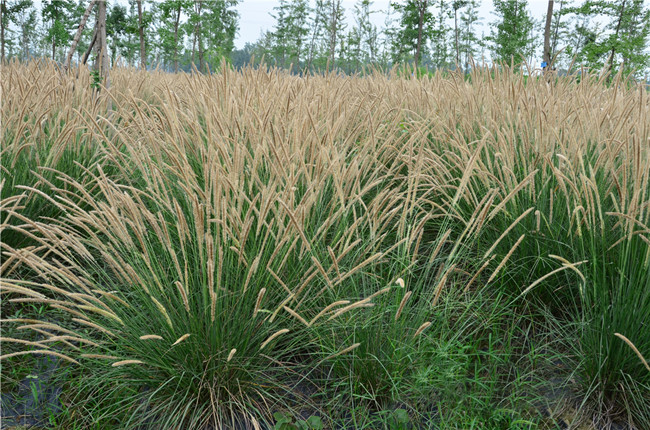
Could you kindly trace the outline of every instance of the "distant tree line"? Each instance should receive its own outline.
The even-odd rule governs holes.
[[[399,63],[411,63],[432,69],[469,69],[473,59],[521,63],[541,56],[548,67],[563,70],[582,67],[615,72],[622,63],[627,73],[632,71],[643,77],[650,67],[648,44],[650,32],[650,8],[641,0],[548,0],[548,14],[538,21],[531,17],[526,0],[493,0],[493,21],[488,23],[486,35],[479,12],[480,0],[408,0],[391,2],[381,27],[376,26],[371,16],[377,13],[372,0],[356,0],[349,20],[341,0],[277,0],[273,9],[274,27],[262,33],[257,41],[235,50],[234,43],[240,18],[236,8],[240,0],[126,0],[106,2],[106,36],[111,65],[120,60],[129,65],[152,68],[159,66],[169,71],[187,71],[195,67],[202,71],[217,67],[225,59],[237,67],[254,62],[262,62],[296,71],[334,69],[351,73],[368,66],[386,68]],[[63,62],[90,0],[43,0],[38,8],[33,0],[0,0],[0,52],[2,59],[48,57]],[[80,64],[93,42],[94,33],[91,25],[79,33],[72,60]]]

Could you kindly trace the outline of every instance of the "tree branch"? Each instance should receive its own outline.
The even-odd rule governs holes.
[[[66,71],[68,70],[71,60],[85,26],[87,20],[95,4],[96,0],[91,0],[83,15],[81,20],[77,31],[74,37],[63,66],[63,70]]]

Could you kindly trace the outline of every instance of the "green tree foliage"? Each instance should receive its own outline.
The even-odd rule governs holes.
[[[181,19],[186,10],[194,6],[190,0],[165,0],[159,6],[161,26],[159,28],[159,34],[163,56],[167,63],[172,63],[174,71],[178,72],[181,46],[184,36],[184,30],[181,24]]]
[[[459,10],[464,8],[468,6],[468,0],[455,0],[452,2],[452,6],[454,18],[454,37],[455,59],[455,63],[457,67],[461,64],[460,47],[460,40],[459,17]]]
[[[483,40],[476,35],[476,26],[481,20],[478,14],[478,9],[480,5],[479,0],[468,0],[460,14],[459,45],[461,64],[466,72],[469,71],[470,61],[476,58],[478,53],[479,48],[483,45]]]
[[[272,33],[273,43],[272,53],[275,59],[276,63],[283,67],[287,67],[291,64],[299,67],[308,47],[304,41],[309,33],[308,20],[310,9],[309,9],[307,0],[280,0],[279,4],[274,8],[276,24]]]
[[[496,61],[501,61],[509,63],[512,61],[516,64],[527,58],[531,53],[531,33],[534,23],[527,9],[527,2],[522,0],[493,0],[494,4],[494,13],[497,17],[497,21],[493,23],[492,33],[489,38],[492,44],[493,58]]]
[[[167,71],[190,70],[195,63],[200,71],[217,68],[223,59],[241,65],[254,59],[258,63],[262,60],[287,68],[315,70],[336,69],[352,73],[370,64],[386,68],[398,63],[414,62],[422,66],[444,69],[459,67],[468,72],[473,58],[507,62],[536,61],[542,53],[544,24],[532,18],[525,0],[493,0],[495,19],[486,30],[480,28],[480,0],[393,0],[385,11],[373,10],[373,0],[355,0],[348,24],[342,0],[277,0],[272,15],[276,23],[271,31],[263,32],[256,42],[235,51],[234,42],[238,28],[237,0],[107,0],[108,4],[106,25],[109,56],[114,63],[119,57],[129,64],[161,64]],[[624,63],[624,73],[635,72],[638,78],[649,72],[650,54],[647,48],[650,35],[650,9],[645,0],[555,0],[550,27],[550,56],[559,70],[583,67],[614,72]],[[27,59],[44,55],[61,61],[89,0],[0,0],[0,57]],[[89,52],[94,26],[90,24],[85,27],[76,46],[77,61]],[[377,11],[386,14],[381,30],[372,17]],[[138,6],[142,6],[142,20],[138,19]],[[140,25],[144,47],[140,48]]]
[[[435,19],[435,25],[431,32],[431,53],[433,65],[437,68],[445,68],[449,67],[449,58],[451,50],[451,46],[449,44],[449,36],[450,29],[447,22],[451,18],[450,2],[447,0],[441,0],[436,3],[437,11],[437,15]]]
[[[107,37],[109,39],[111,62],[113,65],[118,54],[124,54],[127,47],[127,42],[126,37],[128,33],[128,20],[126,7],[115,3],[108,12],[106,25]]]
[[[61,0],[47,0],[43,2],[42,11],[42,15],[44,22],[48,24],[46,36],[46,40],[51,46],[51,53],[52,59],[57,59],[57,47],[66,46],[70,40],[71,36],[69,30],[73,25],[70,21],[70,16],[72,12],[73,4],[69,2]]]
[[[425,52],[427,42],[432,34],[432,25],[434,17],[430,10],[431,3],[427,0],[409,0],[403,3],[393,2],[390,5],[401,14],[400,21],[400,29],[398,36],[395,40],[396,61],[401,61],[413,59],[417,67],[420,62]]]
[[[194,0],[193,9],[189,12],[186,24],[184,25],[186,33],[192,37],[191,63],[196,64],[200,71],[204,69],[204,56],[203,33],[202,24],[204,8],[204,2],[200,0]]]
[[[325,30],[328,22],[326,12],[326,0],[315,0],[315,6],[312,10],[312,13],[310,19],[310,26],[311,30],[310,35],[310,40],[308,50],[307,69],[311,69],[315,58],[322,50],[322,42],[325,34]]]
[[[624,72],[629,73],[634,70],[641,71],[650,65],[650,55],[646,50],[650,33],[650,10],[644,6],[644,0],[618,0],[614,1],[588,0],[578,7],[568,8],[565,13],[574,13],[576,23],[575,32],[578,36],[576,47],[568,52],[574,53],[577,63],[592,69],[603,69],[615,72],[619,64],[624,63]],[[603,28],[589,23],[596,22],[596,17],[605,18],[607,22]]]
[[[327,49],[327,60],[331,67],[336,67],[336,60],[337,42],[339,45],[339,54],[341,53],[343,45],[341,42],[343,34],[347,26],[345,22],[344,10],[341,0],[326,0],[326,18],[325,33]]]
[[[126,21],[123,26],[123,31],[120,43],[120,55],[124,57],[128,64],[132,66],[136,64],[136,59],[139,53],[139,26],[137,8],[137,2],[134,0],[129,0],[128,9],[128,13],[126,17]]]
[[[573,2],[570,0],[560,0],[555,2],[551,24],[550,47],[550,57],[555,68],[567,68],[570,63],[575,52],[575,48],[576,44],[572,42],[576,35],[575,30],[571,27],[570,12]]]
[[[28,35],[25,32],[29,29],[25,26],[28,24],[34,25],[36,20],[35,11],[31,14],[26,13],[33,7],[33,0],[16,0],[12,1],[2,0],[0,4],[0,60],[4,60],[6,56],[6,47],[12,51],[20,45],[19,52],[23,58],[28,57],[27,39]],[[19,26],[21,31],[21,36],[20,41],[14,40],[14,31],[9,27],[12,23]]]
[[[371,15],[373,12],[371,9],[373,1],[369,0],[359,0],[355,5],[354,9],[355,25],[351,32],[350,43],[354,51],[354,60],[356,64],[355,69],[357,69],[364,64],[371,64],[376,62],[378,54],[378,34],[377,27],[371,21]]]
[[[238,28],[239,15],[236,9],[239,0],[216,0],[204,2],[201,18],[201,27],[202,40],[205,44],[205,61],[217,68],[223,58],[229,58],[234,48],[234,41]]]

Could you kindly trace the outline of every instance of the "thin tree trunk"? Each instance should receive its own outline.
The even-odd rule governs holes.
[[[177,13],[175,25],[174,30],[174,38],[175,42],[174,49],[174,67],[175,73],[178,73],[179,64],[178,57],[178,29],[180,20],[181,12],[181,5],[179,2],[178,8],[176,12]]]
[[[203,62],[203,58],[202,33],[201,17],[202,9],[203,2],[200,0],[198,2],[198,8],[197,12],[198,16],[197,30],[196,28],[197,34],[198,51],[199,69],[201,71],[205,71]]]
[[[86,64],[89,56],[97,40],[97,30],[95,27],[95,32],[94,30],[93,36],[87,49],[82,58],[81,63],[82,64]]]
[[[55,60],[56,46],[55,39],[56,41],[55,37],[52,37],[52,60]],[[52,19],[52,26],[54,26],[54,19]]]
[[[194,4],[194,11],[196,15],[196,23],[194,27],[194,40],[192,56],[192,60],[194,63],[195,53],[195,48],[198,53],[198,70],[201,71],[203,70],[202,65],[203,58],[201,34],[201,24],[202,0],[196,0]]]
[[[618,38],[619,32],[625,9],[626,0],[623,0],[616,29],[615,32],[615,36],[613,40],[618,40]],[[615,44],[612,48],[609,58],[607,62],[607,71],[611,71],[612,69],[613,61],[616,49],[616,45]]]
[[[550,41],[551,31],[552,16],[553,14],[554,0],[549,0],[548,3],[547,14],[545,23],[544,40],[544,45],[543,60],[546,65],[545,69],[551,70],[551,45]]]
[[[97,52],[97,58],[95,64],[95,69],[99,70],[100,74],[103,79],[105,88],[110,89],[110,74],[109,76],[110,66],[106,35],[106,0],[100,0],[98,3],[98,13],[96,25],[96,33],[97,35],[95,45]],[[108,97],[108,110],[111,111],[110,99]]]
[[[0,62],[4,62],[5,56],[5,28],[4,21],[6,10],[6,0],[2,0],[0,3]]]
[[[420,61],[422,40],[423,35],[424,17],[425,12],[427,8],[427,0],[419,1],[418,7],[419,5],[419,14],[418,31],[418,35],[416,49],[415,60],[415,64],[416,70],[418,66]]]
[[[28,34],[26,30],[26,26],[23,21],[21,25],[22,33],[22,49],[23,53],[22,58],[24,62],[29,56],[29,51]]]
[[[137,0],[138,12],[139,27],[140,49],[140,66],[141,70],[146,70],[146,56],[145,45],[144,32],[143,21],[142,4],[142,0]]]
[[[196,46],[197,36],[195,31],[193,38],[191,60],[194,65],[196,64],[195,59],[196,50]]]
[[[133,53],[131,49],[129,49],[128,54],[127,60],[130,67],[134,67],[134,58]],[[131,47],[133,46],[133,34],[130,30],[128,33],[128,46]],[[134,4],[130,3],[129,15],[129,19],[133,17],[134,15]]]
[[[81,20],[77,31],[74,37],[64,63],[63,70],[66,71],[68,70],[71,60],[81,36],[86,24],[86,22],[95,4],[95,0],[91,0],[83,15]]]
[[[338,20],[338,15],[340,8],[340,0],[332,0],[332,6],[330,24],[330,42],[329,63],[334,67],[335,56],[336,50],[337,34]]]
[[[319,9],[316,9],[315,13],[316,19],[315,25],[312,32],[311,42],[310,42],[308,58],[307,65],[307,70],[311,70],[311,68],[315,46],[316,35],[317,36],[320,29]]]
[[[455,36],[456,60],[456,67],[459,67],[460,63],[460,54],[459,41],[458,22],[457,15],[458,9],[456,6],[454,9]]]
[[[563,0],[560,0],[560,7],[558,12],[558,16],[555,22],[554,28],[553,32],[554,32],[552,44],[551,49],[551,55],[554,56],[556,51],[557,46],[557,42],[559,29],[559,25],[561,17],[561,13],[563,8],[564,2]]]

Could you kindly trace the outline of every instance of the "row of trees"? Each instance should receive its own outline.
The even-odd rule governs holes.
[[[188,70],[192,63],[205,68],[207,64],[218,64],[223,57],[229,57],[234,49],[234,40],[238,27],[237,0],[177,0],[155,1],[144,0],[112,1],[100,0],[96,2],[106,8],[106,31],[111,64],[119,59],[131,65],[152,67],[158,65],[173,71]],[[0,0],[0,54],[2,59],[16,57],[22,60],[37,57],[49,57],[62,63],[91,0],[43,0],[39,8],[34,0]],[[83,28],[73,55],[81,64],[93,40],[93,27]],[[97,16],[99,9],[93,9],[93,14]]]
[[[547,63],[562,69],[571,65],[614,69],[623,62],[627,70],[643,74],[650,66],[650,56],[647,49],[650,30],[650,12],[643,0],[548,0],[548,15],[539,21],[532,18],[526,0],[493,0],[493,21],[488,24],[487,35],[479,12],[480,0],[408,0],[391,2],[383,26],[378,28],[370,17],[377,12],[371,0],[356,0],[351,19],[347,19],[342,0],[278,0],[273,10],[274,27],[260,36],[259,40],[240,49],[233,48],[238,26],[237,0],[130,0],[109,3],[106,18],[106,34],[111,63],[121,59],[131,65],[161,66],[171,71],[188,70],[194,65],[203,70],[218,64],[225,57],[239,67],[254,59],[287,68],[311,69],[337,68],[351,73],[366,65],[388,67],[395,63],[408,62],[433,68],[469,68],[472,58],[511,62],[531,61],[540,54]],[[22,59],[45,56],[61,61],[88,6],[88,0],[43,0],[39,9],[32,0],[0,0],[1,25],[0,38],[2,58],[15,57]],[[75,49],[76,59],[81,63],[93,40],[93,31],[89,28],[82,31]]]

